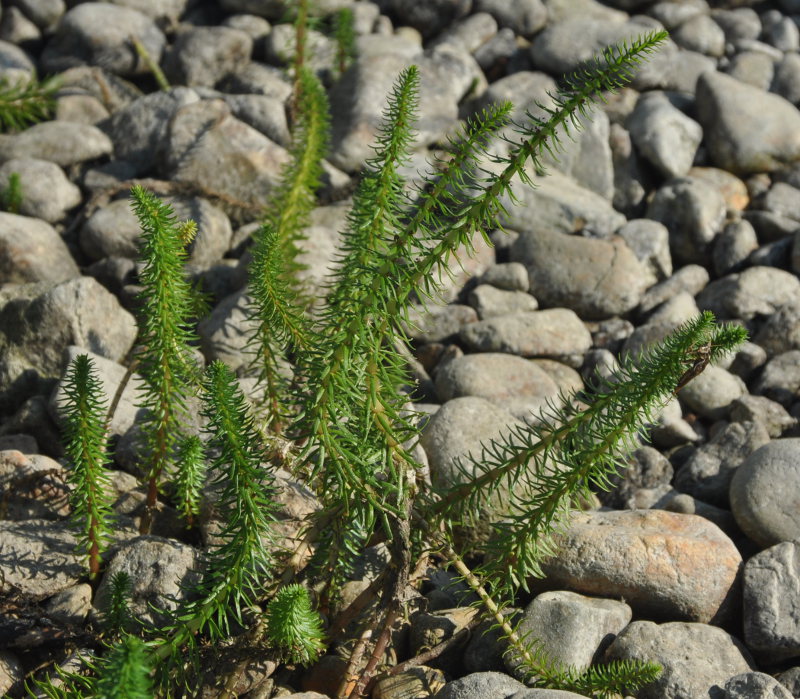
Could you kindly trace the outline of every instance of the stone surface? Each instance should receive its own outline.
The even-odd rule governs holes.
[[[127,573],[131,582],[130,610],[134,617],[151,624],[166,624],[169,618],[167,610],[175,610],[180,601],[187,598],[189,588],[200,582],[201,561],[199,552],[193,547],[171,540],[153,536],[140,536],[124,544],[115,554],[106,568],[92,603],[97,610],[106,609],[111,588],[111,579],[118,571]]]
[[[530,282],[530,290],[543,307],[561,306],[572,310],[584,319],[597,319],[625,313],[638,304],[645,289],[645,281],[641,263],[620,238],[612,241],[596,240],[555,232],[544,224],[535,231],[522,231],[510,251],[511,259],[527,266]]]
[[[743,272],[729,275],[712,282],[697,295],[698,306],[703,310],[711,310],[719,320],[736,318],[750,320],[758,314],[768,316],[776,312],[779,308],[800,298],[800,280],[794,275],[783,270],[762,266],[748,267]]]
[[[616,638],[606,653],[606,660],[633,660],[655,662],[661,665],[663,669],[659,678],[636,693],[637,699],[684,699],[688,697],[724,697],[724,685],[731,677],[750,671],[752,667],[749,654],[743,644],[734,637],[717,627],[695,623],[675,622],[658,625],[650,621],[634,621]]]
[[[750,649],[761,659],[770,663],[800,655],[800,606],[798,592],[800,584],[800,541],[780,543],[758,553],[748,560],[744,568],[743,581],[744,639]]]
[[[520,312],[488,319],[465,325],[459,332],[459,338],[469,350],[481,352],[505,352],[526,357],[578,358],[577,365],[582,364],[582,355],[590,347],[592,342],[590,333],[574,312],[562,307],[539,311]]]
[[[80,189],[68,180],[62,169],[52,162],[30,158],[7,160],[0,168],[0,183],[7,183],[12,173],[18,173],[22,197],[18,213],[23,215],[53,223],[60,221],[66,217],[68,211],[80,204],[82,199]]]
[[[731,677],[725,685],[725,699],[792,699],[792,694],[771,676],[760,672],[751,672]]]
[[[435,372],[435,384],[438,398],[444,403],[458,397],[475,396],[483,398],[519,417],[530,411],[542,408],[548,399],[553,399],[558,393],[558,386],[551,376],[532,361],[508,354],[486,352],[462,356],[440,365]]]
[[[739,377],[732,374],[721,367],[709,365],[701,374],[690,381],[681,391],[679,395],[680,400],[691,410],[702,416],[712,419],[720,419],[726,416],[732,402],[747,393],[745,384]]]
[[[0,161],[25,158],[37,159],[51,162],[64,167],[103,157],[112,153],[113,145],[110,139],[104,133],[94,126],[79,123],[62,121],[50,121],[40,123],[30,127],[20,133],[12,135],[6,134],[0,135]]]
[[[729,494],[730,483],[735,471],[746,457],[770,441],[770,437],[764,425],[760,422],[734,422],[719,430],[709,442],[700,446],[684,464],[675,476],[674,483],[676,489],[693,496],[702,501],[722,507],[729,507]]]
[[[748,456],[734,473],[730,488],[731,509],[741,529],[754,541],[763,547],[800,538],[800,470],[797,466],[800,455],[800,439],[791,438],[775,440],[763,446]]]
[[[730,617],[740,599],[736,583],[742,559],[732,542],[714,525],[701,517],[650,510],[587,512],[574,513],[567,530],[556,537],[558,555],[542,563],[547,585],[588,594],[623,597],[636,614],[658,619],[680,619],[705,622],[720,622]]]
[[[249,60],[253,49],[253,42],[250,36],[243,31],[229,27],[218,26],[214,27],[196,27],[179,33],[176,40],[165,54],[162,68],[170,83],[190,86],[213,86],[228,74],[244,67]]]
[[[698,120],[703,127],[711,157],[715,165],[737,174],[774,171],[783,165],[800,159],[800,112],[790,103],[778,95],[766,92],[718,72],[703,73],[698,82],[696,95]]]
[[[11,283],[21,284],[40,282],[61,282],[78,277],[80,271],[62,238],[52,226],[44,221],[10,213],[0,212],[0,284]]]
[[[4,407],[37,388],[40,382],[60,377],[63,350],[69,345],[81,346],[112,360],[119,360],[127,354],[136,338],[136,325],[133,317],[119,305],[117,299],[91,277],[79,277],[59,284],[44,284],[28,285],[16,289],[13,300],[0,299],[0,402]]]
[[[617,600],[588,597],[567,591],[554,591],[540,594],[525,608],[517,629],[520,634],[530,634],[531,640],[536,639],[547,657],[555,663],[582,671],[601,658],[607,647],[631,620],[632,612],[628,605]],[[520,660],[512,652],[507,657],[507,667],[513,672],[519,669]]]
[[[508,697],[516,692],[526,690],[525,685],[505,673],[495,672],[474,673],[448,683],[434,695],[435,699],[485,699],[489,697]]]

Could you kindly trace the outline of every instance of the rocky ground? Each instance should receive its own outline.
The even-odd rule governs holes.
[[[340,80],[335,80],[335,49],[327,37],[311,31],[312,64],[330,87],[334,131],[320,207],[314,212],[306,258],[312,282],[321,278],[336,248],[355,175],[368,157],[386,95],[401,68],[415,62],[421,74],[418,150],[407,172],[412,179],[458,122],[494,100],[512,99],[520,118],[556,87],[556,79],[608,44],[664,26],[672,38],[620,94],[611,97],[533,190],[519,190],[522,206],[510,210],[493,248],[481,245],[444,291],[448,304],[421,322],[415,340],[420,409],[432,414],[421,439],[434,481],[447,485],[453,458],[521,420],[559,391],[572,391],[622,352],[637,352],[704,308],[747,327],[752,340],[722,366],[709,368],[666,407],[616,489],[573,520],[538,592],[523,611],[524,621],[556,660],[579,668],[601,659],[655,660],[665,668],[660,680],[636,694],[639,699],[740,699],[800,697],[800,122],[800,2],[596,0],[317,0],[323,12],[350,4],[356,16],[359,58]],[[0,572],[0,692],[19,693],[20,678],[45,660],[86,644],[82,629],[105,597],[109,573],[126,569],[134,580],[134,610],[149,621],[197,576],[201,542],[187,540],[171,508],[163,506],[152,537],[136,537],[136,518],[144,498],[136,442],[136,381],[124,394],[114,420],[118,539],[98,588],[88,586],[68,526],[57,408],[62,370],[76,353],[92,352],[110,394],[120,382],[136,335],[137,223],[126,196],[132,181],[142,182],[200,225],[190,262],[192,273],[212,296],[213,310],[199,326],[204,360],[220,358],[244,373],[244,284],[248,239],[286,159],[289,84],[281,66],[293,39],[277,0],[119,0],[115,3],[14,0],[3,5],[0,27],[0,78],[60,75],[56,119],[0,138],[0,185],[19,172],[23,195],[19,215],[0,212]],[[524,689],[493,634],[473,634],[468,644],[405,677],[441,697],[564,697],[577,695]],[[466,625],[473,614],[441,573],[431,576],[427,610],[411,618],[409,654]],[[267,663],[254,663],[236,688],[242,697],[268,697],[283,684]],[[291,690],[333,691],[342,661],[328,655]],[[315,507],[313,497],[286,478],[286,527]],[[173,88],[161,92],[129,41],[134,34],[160,65]],[[373,696],[398,697],[403,691],[387,680]],[[363,588],[375,566],[365,565],[351,592]]]

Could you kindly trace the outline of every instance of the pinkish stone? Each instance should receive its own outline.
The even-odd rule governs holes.
[[[545,586],[551,589],[568,589],[591,595],[622,598],[633,608],[635,615],[658,620],[662,619],[717,623],[722,622],[739,603],[741,556],[732,542],[716,525],[700,516],[656,510],[596,511],[575,513],[566,531],[555,538],[560,547],[557,556],[544,562]]]

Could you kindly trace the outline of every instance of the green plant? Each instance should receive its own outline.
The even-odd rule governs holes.
[[[110,492],[110,478],[104,466],[108,459],[108,447],[105,420],[106,412],[101,398],[102,390],[91,359],[86,355],[79,355],[71,363],[65,376],[62,406],[65,415],[64,430],[66,452],[71,465],[69,480],[74,487],[70,497],[73,526],[80,532],[79,549],[86,554],[91,578],[96,577],[100,570],[101,555],[108,545],[113,527]]]
[[[333,33],[336,44],[336,59],[337,69],[340,75],[345,71],[357,54],[353,12],[351,8],[345,7],[337,11],[333,17]]]
[[[10,213],[19,214],[22,203],[22,191],[20,174],[16,172],[12,172],[9,177],[7,186],[0,190],[0,209]]]
[[[187,399],[198,379],[191,344],[198,341],[191,319],[197,305],[197,299],[184,273],[186,250],[196,234],[196,225],[191,222],[179,226],[170,207],[137,185],[133,187],[134,210],[142,228],[142,261],[144,266],[140,274],[141,285],[139,319],[141,348],[136,360],[145,383],[145,393],[140,405],[146,412],[142,425],[149,449],[150,459],[147,476],[148,493],[140,528],[141,533],[149,533],[157,500],[159,486],[164,475],[170,475],[175,450],[183,435],[183,429],[187,419]],[[194,479],[184,476],[183,485],[191,483]],[[193,506],[187,503],[190,515]]]
[[[479,169],[490,140],[508,125],[509,104],[492,107],[466,125],[460,139],[451,141],[450,156],[411,200],[400,173],[412,141],[418,77],[413,66],[402,73],[391,96],[376,149],[355,194],[338,267],[328,282],[325,308],[312,315],[297,279],[300,232],[312,203],[324,145],[323,99],[316,80],[300,66],[295,139],[276,206],[257,235],[251,277],[257,360],[271,415],[259,426],[229,369],[217,361],[207,369],[202,391],[209,443],[216,456],[209,470],[224,521],[220,544],[209,549],[206,571],[194,598],[180,607],[167,627],[147,630],[147,646],[124,637],[97,666],[100,676],[77,681],[101,689],[108,673],[139,663],[139,677],[155,666],[158,691],[168,696],[198,668],[202,639],[214,644],[233,634],[243,643],[264,644],[286,662],[311,662],[377,594],[382,603],[368,622],[376,631],[364,668],[357,661],[367,653],[365,633],[349,664],[358,676],[343,682],[339,697],[364,694],[405,605],[414,570],[432,554],[453,567],[478,595],[534,683],[604,697],[630,690],[656,677],[659,668],[650,664],[614,663],[580,673],[550,663],[533,639],[521,637],[503,613],[552,551],[551,535],[566,523],[572,501],[591,486],[606,487],[621,458],[658,409],[687,381],[746,337],[742,328],[716,325],[710,313],[700,315],[640,358],[624,360],[618,372],[595,389],[550,406],[536,426],[517,429],[462,463],[463,480],[449,492],[430,491],[411,449],[420,432],[401,387],[410,383],[402,349],[410,344],[404,329],[413,297],[432,298],[438,278],[461,247],[471,250],[473,235],[492,229],[515,180],[528,183],[527,166],[539,167],[541,153],[555,150],[601,92],[618,88],[641,58],[652,51],[666,35],[655,33],[612,50],[568,83],[542,118],[518,127],[519,137],[493,175]],[[188,368],[187,288],[180,272],[184,242],[168,211],[141,191],[135,192],[153,269],[142,303],[153,305],[143,345],[150,356],[151,431],[158,436],[151,445],[165,464],[192,380],[174,383]],[[322,505],[293,549],[282,550],[275,539],[275,466],[284,464],[313,489]],[[317,606],[328,611],[357,554],[380,540],[386,541],[393,561],[371,588],[332,620],[324,640],[307,589],[317,592]],[[472,571],[453,536],[456,524],[492,518],[494,556]],[[194,512],[199,474],[177,476],[186,513]],[[290,384],[271,380],[278,356],[292,360],[296,371]],[[508,511],[495,512],[488,502],[501,489],[512,497]]]
[[[19,131],[34,123],[50,118],[55,108],[54,94],[58,88],[58,82],[52,79],[43,82],[33,79],[27,81],[23,80],[12,84],[8,80],[0,79],[0,131]]]

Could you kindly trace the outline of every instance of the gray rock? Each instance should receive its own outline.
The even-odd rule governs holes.
[[[161,27],[169,28],[177,24],[180,18],[186,10],[189,0],[116,0],[115,4],[121,5],[132,8],[151,18]]]
[[[730,497],[731,509],[742,531],[760,546],[765,547],[800,537],[800,512],[794,505],[800,495],[800,471],[797,467],[797,461],[800,454],[800,439],[776,439],[748,456],[735,472],[730,487]]]
[[[422,611],[414,615],[409,632],[409,644],[411,653],[416,655],[447,640],[466,627],[477,615],[477,610],[473,607],[459,607],[455,608],[433,611]],[[461,664],[461,654],[457,648],[449,648],[437,657],[437,666],[452,676],[458,672]]]
[[[672,105],[667,97],[661,93],[653,92],[641,96],[635,109],[626,122],[634,143],[641,154],[667,178],[685,176],[691,167],[703,134],[702,129],[699,124]]]
[[[406,329],[410,338],[427,343],[446,341],[458,333],[463,326],[476,322],[478,318],[476,311],[470,306],[455,304],[449,304],[445,306],[429,304],[426,312],[421,306],[416,305],[411,308],[409,314],[410,327]]]
[[[771,664],[800,655],[800,612],[798,608],[797,581],[800,574],[800,542],[788,541],[773,546],[752,556],[744,566],[743,581],[744,639],[750,649],[767,663]]]
[[[800,696],[800,666],[795,666],[777,675],[777,678],[783,686],[787,688],[792,694],[794,698]]]
[[[4,212],[0,212],[0,283],[62,282],[80,276],[80,271],[62,238],[50,224],[38,219]]]
[[[767,360],[766,352],[758,345],[752,342],[746,341],[740,346],[733,359],[728,370],[746,380],[749,380],[753,373],[755,371],[763,366]]]
[[[32,22],[16,7],[8,7],[0,25],[0,40],[8,42],[15,45],[23,45],[27,42],[40,42],[42,37],[41,30]],[[28,79],[31,75],[24,75],[24,71],[20,71],[24,79]],[[12,76],[4,76],[6,77],[12,77],[18,72],[12,68]]]
[[[657,2],[648,9],[648,15],[656,19],[670,32],[692,19],[707,14],[708,10],[707,4],[702,1],[685,3]]]
[[[505,410],[482,398],[471,396],[455,398],[447,402],[432,416],[423,429],[420,442],[428,457],[433,485],[439,488],[450,488],[462,482],[463,476],[455,464],[456,459],[462,459],[464,467],[475,469],[464,457],[471,452],[476,457],[480,456],[481,444],[500,437],[516,427],[521,427],[522,423]]]
[[[236,118],[251,126],[285,148],[289,148],[291,140],[287,123],[285,107],[283,101],[264,95],[245,94],[241,95],[227,95],[221,95]]]
[[[752,224],[760,241],[775,242],[787,236],[794,234],[798,229],[797,221],[771,212],[751,209],[743,212],[743,217]]]
[[[715,59],[695,51],[679,48],[676,43],[668,39],[651,58],[634,75],[630,84],[635,89],[640,91],[655,90],[665,90],[691,94],[695,93],[700,76],[715,71],[718,63]],[[654,26],[649,29],[655,29],[660,27]]]
[[[647,219],[634,219],[622,226],[617,233],[626,243],[646,269],[650,271],[650,277],[654,283],[663,281],[671,275],[673,269],[671,256],[669,248],[669,233],[667,228],[661,223]]]
[[[154,536],[140,536],[120,547],[109,563],[99,584],[93,603],[96,610],[103,611],[109,603],[112,577],[119,572],[127,573],[131,582],[130,608],[133,616],[148,624],[163,624],[169,621],[169,610],[175,610],[181,601],[187,599],[191,586],[200,582],[200,553],[192,547],[175,541]]]
[[[595,0],[544,0],[548,13],[548,22],[553,23],[562,22],[569,19],[573,19],[576,15],[586,18],[604,21],[612,21],[623,22],[628,19],[627,13],[612,8]]]
[[[257,218],[265,203],[269,201],[280,179],[280,173],[289,156],[284,149],[253,128],[233,117],[224,101],[212,100],[189,104],[179,109],[172,120],[166,148],[166,160],[171,179],[189,183],[224,200],[233,215],[250,220]]]
[[[536,311],[539,307],[536,299],[528,293],[519,291],[506,291],[487,284],[480,284],[471,291],[468,298],[469,304],[475,308],[481,321],[489,318],[522,312]]]
[[[762,27],[760,17],[753,9],[745,7],[740,7],[733,9],[715,8],[711,10],[711,17],[723,29],[727,41],[731,42],[740,39],[756,39],[760,36]]]
[[[657,190],[647,209],[647,217],[663,223],[670,232],[670,247],[675,261],[681,264],[706,262],[710,244],[721,230],[725,219],[726,207],[724,199],[718,190],[706,181],[692,177],[683,177],[672,180]]]
[[[541,0],[488,0],[476,0],[473,6],[473,11],[482,11],[491,14],[497,21],[500,27],[512,29],[516,34],[524,36],[531,36],[544,27],[547,20],[547,11]]]
[[[135,35],[155,62],[159,62],[166,42],[165,36],[150,18],[135,9],[102,2],[88,2],[73,7],[61,19],[53,36],[44,49],[41,59],[45,72],[54,73],[85,64],[101,67],[118,75],[136,75],[148,72],[147,65],[130,46],[130,36]]]
[[[80,231],[81,248],[94,260],[106,257],[140,258],[140,242],[141,228],[128,198],[114,201],[92,214]],[[189,249],[188,264],[198,269],[207,269],[218,262],[229,249],[232,236],[231,222],[225,212],[201,198],[179,199],[172,197],[162,197],[162,201],[171,207],[178,221],[191,220],[197,222],[197,233]]]
[[[335,72],[336,56],[337,49],[334,41],[320,32],[307,28],[305,40],[306,44],[306,66],[316,73],[325,84],[331,82]],[[295,30],[292,24],[283,23],[274,26],[264,41],[264,54],[268,63],[278,65],[287,65],[291,63],[295,48]]]
[[[740,641],[719,628],[704,624],[675,622],[658,625],[650,621],[633,621],[613,642],[606,655],[606,660],[631,660],[655,662],[662,666],[662,673],[658,679],[637,692],[637,699],[683,699],[687,697],[724,697],[722,686],[733,676],[750,671],[752,667],[747,650]]]
[[[681,292],[686,292],[694,297],[709,283],[709,275],[705,268],[698,265],[691,264],[682,267],[664,281],[646,291],[639,304],[639,312],[644,314],[651,311],[675,295]]]
[[[689,21],[685,22],[671,32],[670,36],[676,44],[685,49],[714,57],[722,57],[725,52],[725,34],[719,25],[710,17],[704,14],[700,14]]]
[[[85,569],[81,556],[74,552],[78,543],[68,524],[38,519],[32,519],[22,522],[0,521],[0,546],[6,559],[15,563],[5,565],[3,582],[0,588],[5,595],[15,591],[31,601],[40,601],[80,583],[85,575]]]
[[[614,196],[612,200],[614,208],[625,213],[631,218],[635,218],[641,215],[646,194],[650,188],[648,182],[649,178],[644,169],[644,165],[633,146],[629,132],[618,123],[611,123],[609,138],[614,169]]]
[[[163,64],[164,73],[171,82],[189,86],[198,85],[212,87],[229,73],[242,69],[249,60],[252,50],[253,42],[249,35],[242,31],[224,26],[212,27],[194,27],[187,31],[179,33],[174,43],[165,54]]]
[[[200,348],[209,363],[217,358],[223,361],[236,373],[243,376],[258,374],[257,370],[252,365],[255,357],[246,350],[256,326],[249,312],[251,300],[245,291],[239,291],[223,299],[198,325],[198,333],[200,337]]]
[[[504,673],[496,672],[482,672],[471,674],[448,683],[434,695],[434,699],[488,699],[494,697],[508,697],[516,692],[527,690],[524,684]]]
[[[21,663],[16,655],[8,651],[0,651],[0,691],[8,695],[12,691],[21,691],[23,681],[25,676],[25,672]]]
[[[760,51],[741,51],[734,56],[725,70],[728,75],[742,82],[764,91],[770,90],[774,77],[776,64],[772,57]]]
[[[293,91],[291,86],[279,68],[252,61],[250,61],[246,66],[235,73],[230,74],[222,81],[218,87],[228,93],[237,94],[256,94],[271,97],[280,101],[286,101]]]
[[[389,0],[389,5],[401,22],[415,28],[426,38],[435,35],[454,21],[462,18],[469,14],[472,4],[466,0]]]
[[[720,367],[711,365],[707,367],[701,374],[690,381],[680,392],[679,398],[689,409],[698,414],[713,420],[724,418],[728,413],[731,403],[748,392],[746,386],[740,378]]]
[[[758,248],[758,240],[752,225],[745,219],[728,223],[714,241],[712,253],[712,261],[715,273],[720,276],[739,271],[752,252]]]
[[[773,267],[757,266],[748,268],[740,273],[732,274],[712,282],[697,295],[698,306],[704,310],[711,310],[719,320],[736,318],[748,320],[758,315],[771,315],[782,306],[800,298],[800,281],[795,275]]]
[[[586,320],[625,314],[640,302],[646,284],[641,263],[620,238],[611,241],[595,240],[553,231],[543,224],[538,230],[523,231],[510,250],[511,259],[525,264],[529,273],[531,293],[545,306],[559,306],[569,308]]]
[[[580,366],[583,353],[588,350],[592,342],[590,333],[574,312],[563,308],[555,308],[547,310],[523,312],[491,318],[464,326],[459,333],[459,339],[470,349],[480,352],[503,352],[528,357],[537,356],[542,357],[569,358],[568,364],[576,363]]]
[[[779,168],[784,164],[800,159],[800,112],[790,103],[778,95],[765,92],[720,73],[704,73],[698,81],[696,99],[698,119],[703,127],[710,156],[715,164],[737,174],[748,174],[754,172],[770,172]]]
[[[473,56],[487,77],[493,77],[504,70],[509,61],[519,52],[514,32],[510,29],[505,28],[500,30],[490,39],[473,52]]]
[[[800,221],[800,212],[797,211],[800,206],[800,190],[784,182],[775,182],[767,192],[763,199],[763,208],[779,215],[790,218],[796,221]]]
[[[445,43],[449,44],[459,49],[474,54],[481,47],[495,37],[498,31],[498,23],[492,15],[484,11],[477,11],[468,17],[455,23],[443,32],[430,43],[430,47]],[[478,59],[479,66],[482,63]]]
[[[26,455],[14,449],[0,450],[0,487],[4,494],[5,519],[12,521],[26,521],[32,519],[63,521],[72,512],[69,500],[72,488],[68,482],[66,468],[58,462],[44,455],[33,453]]]
[[[701,437],[689,423],[682,419],[682,411],[678,399],[675,397],[669,400],[657,417],[656,423],[650,429],[650,437],[655,446],[666,448],[699,441]]]
[[[564,667],[570,667],[582,672],[600,658],[612,641],[631,620],[632,612],[628,605],[617,600],[593,598],[566,591],[555,591],[541,593],[527,606],[517,627],[519,635],[530,634],[530,640],[541,644],[541,648],[547,659]],[[519,671],[520,659],[512,651],[506,658],[506,665],[513,674]]]
[[[780,11],[773,9],[763,13],[761,17],[763,28],[761,38],[767,43],[784,52],[796,52],[800,47],[800,31],[791,17],[784,16]]]
[[[792,699],[792,694],[771,676],[760,672],[750,672],[731,677],[725,685],[725,699]]]
[[[733,540],[741,538],[741,532],[733,516],[730,511],[698,500],[690,495],[673,490],[659,499],[651,506],[671,512],[701,516],[714,524]]]
[[[15,288],[13,300],[0,299],[0,403],[19,400],[19,396],[36,389],[38,383],[59,377],[61,373],[62,352],[69,345],[78,345],[113,360],[120,360],[130,350],[137,333],[134,318],[120,306],[116,298],[91,277],[79,277],[57,284],[36,284]]]
[[[417,144],[424,145],[439,141],[454,129],[458,115],[458,102],[477,85],[478,93],[485,84],[480,68],[470,54],[447,45],[441,45],[412,60],[392,54],[378,55],[359,59],[331,89],[332,137],[333,148],[330,159],[333,164],[346,171],[358,170],[373,153],[373,146],[391,88],[399,72],[413,61],[418,65],[420,78],[419,93],[419,117],[415,127]]]
[[[527,292],[529,289],[529,280],[526,268],[521,263],[513,262],[507,263],[495,264],[488,267],[478,279],[479,283],[490,285],[498,289],[509,291],[516,291]]]
[[[49,121],[36,124],[19,133],[11,135],[0,135],[0,162],[18,158],[30,158],[48,161],[64,167],[103,157],[112,153],[113,147],[111,140],[101,131],[94,126],[72,122]]]
[[[79,188],[68,180],[62,169],[52,162],[28,158],[7,160],[0,168],[0,183],[6,183],[12,173],[18,173],[20,181],[22,197],[20,204],[19,213],[23,215],[41,219],[49,223],[58,222],[65,218],[68,211],[81,203],[82,196]]]
[[[624,41],[629,41],[653,29],[652,25],[647,23],[640,17],[627,21],[583,17],[573,18],[549,24],[536,38],[531,45],[531,55],[535,65],[549,74],[558,76],[574,72],[581,63],[588,61],[608,46]],[[577,36],[581,36],[581,42],[574,41]]]
[[[793,241],[792,245],[790,265],[791,270],[795,273],[800,275],[800,230],[792,236]]]
[[[103,126],[104,130],[113,141],[116,157],[130,163],[137,174],[146,172],[162,161],[170,122],[180,108],[200,101],[196,91],[183,87],[174,87],[167,91],[159,91],[140,97],[121,109],[117,110]]]
[[[770,88],[771,91],[776,93],[788,101],[796,106],[800,101],[800,54],[793,52],[785,54],[781,60],[775,65],[773,79]]]
[[[634,451],[622,464],[619,470],[619,475],[611,476],[610,481],[613,487],[608,491],[603,491],[598,494],[601,501],[604,505],[618,509],[625,508],[638,489],[652,489],[669,484],[673,476],[673,469],[668,459],[657,450],[649,446],[642,446]]]
[[[755,336],[754,341],[766,351],[767,356],[771,357],[792,350],[800,350],[800,303],[791,303],[781,307],[767,318],[766,322]]]
[[[82,583],[61,591],[48,600],[46,607],[48,616],[66,624],[79,626],[83,624],[91,607],[92,589],[90,585]]]
[[[693,297],[687,291],[682,291],[656,308],[648,318],[648,322],[636,330],[641,330],[650,325],[659,326],[670,326],[675,328],[696,316],[700,313]]]
[[[771,438],[778,438],[787,430],[795,426],[798,422],[780,404],[765,397],[752,395],[744,395],[732,403],[730,410],[730,420],[737,422],[760,421]]]
[[[548,588],[573,590],[584,594],[623,597],[637,615],[716,623],[730,617],[739,601],[736,584],[742,559],[732,542],[713,524],[701,517],[671,513],[657,510],[575,512],[563,532],[556,535],[557,555],[542,562]]]
[[[734,422],[719,430],[709,442],[700,446],[688,459],[675,476],[674,485],[677,490],[692,495],[702,501],[725,508],[729,507],[728,493],[734,473],[744,459],[757,449],[770,441],[769,435],[761,422]]]
[[[753,392],[758,395],[762,395],[775,401],[787,408],[796,400],[800,389],[800,350],[790,350],[774,357],[768,362],[753,386]]]
[[[16,4],[18,8],[24,12],[25,16],[43,30],[51,30],[58,22],[64,14],[66,10],[66,6],[63,0],[20,0]]]
[[[488,352],[461,356],[439,366],[435,374],[435,384],[438,397],[443,403],[458,397],[473,396],[483,398],[519,417],[544,406],[547,399],[553,399],[558,393],[559,387],[549,374],[533,362],[516,356],[499,353]]]
[[[65,348],[63,365],[65,371],[78,355],[87,354],[92,361],[101,387],[106,405],[110,404],[127,370],[123,365],[88,351],[84,348],[73,346]],[[122,435],[134,424],[138,411],[137,404],[141,404],[144,396],[144,388],[143,379],[137,374],[133,374],[126,385],[111,421],[109,429],[111,435]],[[52,415],[60,424],[64,417],[63,402],[66,397],[63,375],[50,399],[49,407]]]

